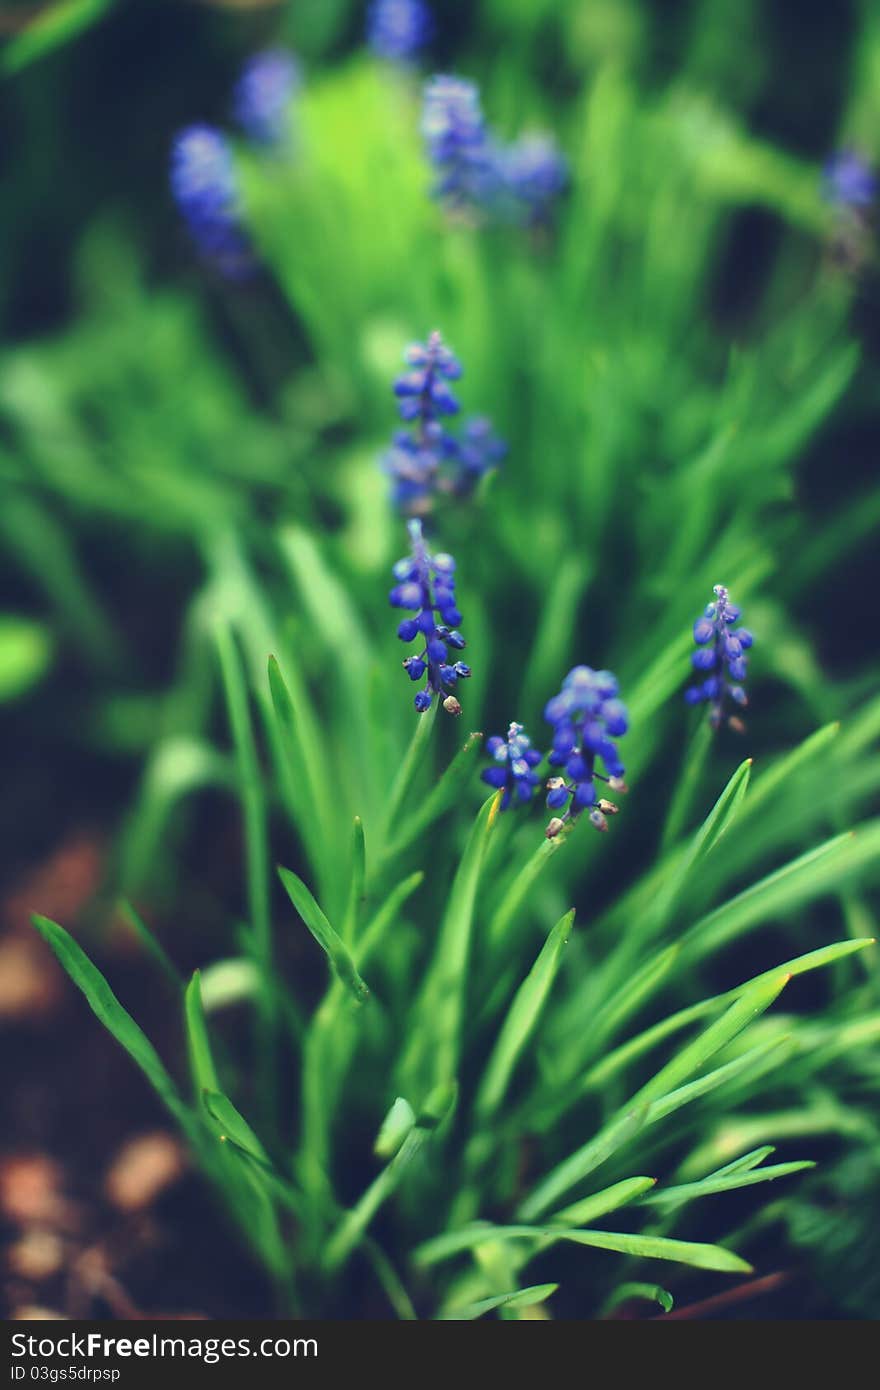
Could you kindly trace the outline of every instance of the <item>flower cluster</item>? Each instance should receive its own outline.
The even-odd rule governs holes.
[[[281,47],[254,54],[244,65],[233,92],[233,116],[237,124],[254,143],[270,148],[281,148],[287,143],[289,136],[289,105],[301,82],[300,65],[292,53]]]
[[[478,87],[474,83],[449,75],[436,75],[425,86],[422,125],[428,156],[437,174],[433,194],[453,210],[473,211],[489,204],[497,195],[499,187],[499,169],[496,151],[483,115]]]
[[[701,678],[698,684],[688,688],[684,696],[689,704],[710,703],[710,723],[717,728],[723,721],[728,700],[739,706],[747,705],[747,697],[742,685],[747,673],[747,660],[745,653],[753,644],[752,634],[746,629],[732,627],[740,618],[740,608],[730,601],[727,588],[716,584],[713,591],[716,598],[706,606],[704,614],[695,621],[693,631],[697,649],[692,656],[692,665]],[[732,727],[742,729],[741,721],[735,716],[728,719]]]
[[[550,763],[563,769],[563,775],[552,776],[548,782],[547,807],[556,812],[564,810],[562,816],[554,816],[547,828],[547,837],[552,838],[560,832],[567,821],[588,809],[590,822],[599,830],[607,830],[607,815],[616,813],[618,808],[614,803],[597,795],[596,781],[606,782],[612,790],[625,791],[624,768],[613,740],[628,731],[627,711],[618,697],[618,682],[610,672],[578,665],[564,679],[560,692],[546,704],[544,715],[554,729]],[[602,761],[606,772],[600,773],[596,767],[597,758]]]
[[[394,382],[400,415],[410,428],[396,431],[382,465],[393,481],[393,500],[404,514],[415,515],[430,512],[437,493],[462,497],[471,493],[483,475],[499,463],[507,448],[493,433],[490,422],[481,417],[467,423],[460,436],[453,435],[442,423],[443,418],[459,413],[459,403],[449,384],[457,380],[463,372],[459,361],[435,331],[425,344],[412,344],[404,354],[409,369]]]
[[[241,224],[238,187],[231,153],[226,138],[220,130],[206,124],[194,124],[178,132],[173,141],[170,170],[171,191],[195,244],[203,257],[229,278],[242,278],[253,270],[254,262],[247,236]]]
[[[433,35],[433,21],[429,10],[422,0],[373,0],[368,10],[367,31],[368,42],[375,53],[381,57],[401,62],[408,61],[430,42]]]
[[[542,762],[543,754],[533,747],[521,724],[510,723],[506,740],[496,735],[487,740],[485,751],[492,760],[492,765],[481,772],[481,779],[493,788],[505,790],[500,804],[502,810],[506,809],[514,799],[521,803],[528,803],[541,780],[535,769]]]
[[[569,176],[567,163],[550,136],[532,132],[522,137],[503,151],[503,170],[504,184],[512,200],[515,215],[532,225],[546,223],[557,200],[566,189]]]
[[[445,710],[454,715],[461,714],[461,704],[451,691],[459,681],[471,675],[470,667],[453,657],[467,644],[456,627],[462,620],[455,599],[455,562],[450,555],[443,553],[431,554],[427,548],[420,520],[411,520],[408,524],[411,547],[411,554],[395,564],[393,571],[396,582],[389,595],[390,605],[415,614],[399,622],[398,637],[407,644],[418,638],[424,645],[422,651],[405,659],[402,665],[413,682],[426,678],[425,687],[417,692],[414,701],[416,710],[421,714],[429,709],[435,694],[440,696]]]
[[[549,136],[527,135],[507,146],[492,133],[484,118],[477,86],[456,76],[442,75],[432,77],[425,87],[422,126],[428,156],[437,174],[433,195],[452,210],[503,221],[512,219],[530,224],[548,221],[552,207],[569,180],[566,162]]]
[[[853,149],[843,149],[834,154],[826,163],[823,170],[823,192],[826,200],[836,206],[851,209],[862,209],[871,205],[877,194],[877,180],[869,164]]]
[[[834,214],[829,244],[831,255],[842,267],[854,272],[863,268],[871,257],[873,240],[872,223],[878,191],[878,182],[874,172],[865,159],[852,149],[843,149],[829,159],[823,170],[822,191]]]

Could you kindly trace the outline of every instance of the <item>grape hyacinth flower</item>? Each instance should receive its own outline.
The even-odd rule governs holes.
[[[505,186],[513,200],[518,215],[528,224],[534,226],[545,224],[549,221],[553,205],[566,188],[569,177],[568,165],[551,136],[530,133],[520,138],[503,152],[502,163]]]
[[[425,687],[417,692],[413,702],[417,711],[422,714],[429,709],[436,694],[440,697],[444,710],[453,715],[461,714],[461,705],[452,691],[459,681],[471,675],[471,668],[454,657],[466,644],[456,626],[462,621],[455,597],[455,562],[450,555],[443,553],[432,554],[428,551],[419,519],[408,521],[411,554],[395,564],[393,571],[396,582],[389,595],[390,605],[409,611],[414,615],[403,619],[398,628],[398,637],[407,644],[417,638],[425,644],[420,653],[407,657],[402,664],[413,683],[426,677]]]
[[[235,85],[233,96],[233,116],[236,123],[252,142],[268,148],[281,148],[289,140],[288,108],[301,83],[301,71],[299,63],[292,53],[282,47],[258,52],[247,60]]]
[[[742,685],[747,673],[747,660],[745,653],[753,644],[753,636],[746,628],[733,628],[740,616],[740,608],[730,601],[727,588],[716,584],[713,591],[716,599],[707,605],[703,615],[695,621],[693,631],[697,649],[692,655],[692,665],[701,678],[698,684],[688,688],[684,695],[689,704],[710,703],[710,723],[717,728],[723,722],[727,701],[744,708],[748,701]],[[740,732],[743,727],[741,720],[732,715],[727,722]]]
[[[534,790],[540,783],[541,778],[534,770],[543,759],[543,754],[532,746],[529,738],[525,735],[523,725],[513,722],[509,726],[506,740],[498,736],[489,737],[485,746],[485,751],[493,761],[493,765],[481,771],[481,779],[491,787],[504,790],[500,810],[506,810],[512,800],[527,804],[532,798]]]
[[[877,180],[869,164],[853,149],[844,149],[834,154],[826,163],[823,172],[823,192],[827,201],[840,208],[855,210],[865,209],[873,203],[877,193]]]
[[[435,75],[425,85],[422,121],[422,131],[429,159],[438,175],[432,193],[451,210],[473,213],[488,206],[497,194],[501,184],[498,154],[483,117],[478,87],[473,83],[451,75]]]
[[[427,5],[421,0],[373,0],[368,11],[367,33],[369,45],[377,55],[394,61],[405,62],[411,59],[430,42],[433,35],[433,21]]]
[[[546,829],[547,838],[553,838],[584,810],[588,810],[590,822],[599,831],[608,830],[607,816],[618,813],[616,804],[597,795],[596,781],[606,782],[611,790],[625,792],[624,769],[614,740],[627,732],[628,714],[618,695],[618,682],[611,672],[578,665],[565,676],[561,690],[545,707],[544,717],[555,728],[549,762],[562,768],[563,774],[548,779],[546,804],[550,810],[564,813],[552,819]],[[602,761],[606,772],[600,773],[596,766],[597,757]]]
[[[410,369],[393,382],[400,415],[410,428],[397,431],[382,461],[385,470],[393,480],[393,501],[405,515],[424,515],[432,509],[437,493],[461,497],[469,494],[484,474],[498,465],[507,448],[494,434],[488,420],[480,418],[468,422],[460,438],[450,433],[442,420],[459,412],[459,403],[449,384],[462,376],[461,364],[436,331],[423,343],[412,344],[404,355]]]
[[[253,270],[254,262],[249,242],[240,220],[239,196],[232,156],[223,132],[207,124],[194,124],[179,131],[173,139],[170,168],[170,185],[172,194],[185,221],[192,239],[204,258],[228,278],[242,278]]]

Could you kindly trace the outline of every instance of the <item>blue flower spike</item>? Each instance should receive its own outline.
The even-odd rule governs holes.
[[[823,195],[828,202],[837,207],[856,211],[869,208],[876,198],[878,189],[877,179],[869,163],[853,149],[845,148],[835,153],[826,163],[823,170]]]
[[[546,704],[544,716],[554,729],[549,761],[563,772],[548,779],[546,805],[556,813],[546,829],[547,838],[553,838],[585,810],[593,827],[603,832],[608,829],[608,816],[618,813],[617,804],[597,794],[596,781],[605,783],[610,790],[625,793],[624,769],[614,740],[626,733],[628,726],[627,712],[618,695],[618,682],[611,672],[578,665],[567,674],[559,693]],[[605,772],[599,772],[596,760],[601,760]]]
[[[535,133],[523,136],[503,151],[502,162],[505,184],[515,203],[519,217],[529,225],[536,226],[549,222],[556,203],[567,187],[569,180],[568,165],[551,136]]]
[[[747,706],[748,700],[743,684],[747,674],[747,652],[753,644],[753,636],[748,629],[735,626],[741,616],[739,607],[731,602],[727,588],[717,584],[713,590],[715,597],[694,624],[693,633],[697,649],[692,655],[692,665],[700,679],[685,692],[685,700],[692,705],[708,703],[710,707],[710,722],[715,729],[725,721],[738,733],[744,730],[743,722],[735,713],[727,714],[730,704],[741,708]]]
[[[185,221],[192,240],[204,259],[228,279],[241,279],[253,272],[255,264],[249,241],[241,223],[239,193],[232,156],[227,140],[221,131],[207,124],[194,124],[179,131],[173,139],[170,166],[170,185],[172,194]]]
[[[301,69],[297,58],[285,48],[275,48],[256,53],[246,61],[234,89],[232,114],[236,123],[251,141],[268,149],[281,149],[289,143],[289,106],[301,85]]]
[[[455,656],[467,644],[457,628],[463,617],[456,606],[455,589],[455,561],[446,553],[429,553],[418,518],[407,522],[412,552],[394,566],[393,572],[396,583],[389,593],[390,605],[407,611],[413,616],[403,618],[398,627],[398,638],[407,643],[417,640],[424,644],[421,651],[407,657],[402,665],[414,683],[425,677],[425,686],[417,692],[413,702],[417,711],[424,714],[430,707],[437,694],[445,711],[457,717],[461,712],[461,705],[453,691],[459,681],[471,676],[471,668]]]
[[[474,83],[452,75],[434,75],[425,85],[422,120],[422,131],[428,158],[437,173],[432,195],[452,211],[474,215],[491,203],[501,187],[501,172],[497,149],[484,120],[478,87]]]
[[[461,498],[471,494],[484,474],[497,467],[506,451],[506,445],[494,435],[490,422],[481,417],[468,421],[459,437],[451,433],[444,421],[459,412],[459,401],[450,386],[462,376],[462,364],[435,330],[425,343],[413,343],[404,354],[409,369],[395,380],[393,389],[398,400],[398,410],[407,428],[396,431],[381,463],[393,481],[392,498],[401,512],[413,516],[425,515],[433,509],[438,494]]]
[[[430,11],[423,0],[373,0],[369,7],[367,21],[367,39],[372,50],[380,57],[401,63],[406,63],[414,59],[418,52],[428,44],[433,36],[434,26]]]
[[[489,738],[485,746],[485,751],[492,761],[492,765],[481,772],[481,779],[491,787],[504,790],[500,810],[505,810],[513,802],[524,804],[531,801],[535,788],[540,784],[541,778],[535,769],[543,759],[543,754],[531,746],[531,740],[525,735],[523,725],[514,722],[510,724],[506,739],[496,736]]]

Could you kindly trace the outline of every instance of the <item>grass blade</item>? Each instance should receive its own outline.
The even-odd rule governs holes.
[[[476,1121],[484,1125],[488,1122],[503,1100],[515,1066],[534,1029],[553,984],[574,922],[574,908],[553,927],[532,968],[513,1000],[487,1065],[474,1105]]]
[[[130,1056],[187,1134],[192,1139],[196,1131],[194,1117],[182,1100],[175,1085],[150,1041],[117,999],[104,977],[89,959],[78,944],[62,927],[45,917],[35,915],[32,919],[33,925],[50,947],[72,981],[81,991],[98,1019]]]
[[[299,877],[291,871],[279,866],[278,871],[282,883],[299,915],[327,956],[338,979],[361,1003],[369,996],[369,988],[359,974],[353,960],[341,938],[332,926],[309,890]]]
[[[494,1310],[504,1307],[531,1307],[544,1302],[557,1291],[559,1285],[553,1283],[532,1286],[487,1298],[459,1308],[448,1309],[438,1315],[439,1320],[475,1320]]]

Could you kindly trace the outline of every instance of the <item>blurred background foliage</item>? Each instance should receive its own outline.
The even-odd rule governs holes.
[[[399,758],[408,706],[385,602],[387,566],[404,547],[376,462],[394,420],[389,386],[404,343],[438,326],[465,363],[464,401],[490,416],[511,445],[508,462],[472,512],[445,522],[445,544],[468,563],[467,633],[474,666],[465,721],[490,732],[522,717],[537,730],[542,703],[574,659],[612,667],[632,697],[634,792],[606,842],[582,846],[535,909],[549,922],[571,902],[612,934],[647,880],[692,731],[678,693],[687,673],[690,624],[715,581],[728,582],[759,637],[747,751],[728,737],[702,774],[702,804],[710,805],[745,750],[760,761],[795,745],[827,720],[844,719],[843,746],[806,769],[781,810],[770,803],[693,895],[693,912],[807,847],[813,830],[836,831],[877,810],[876,469],[878,370],[874,249],[851,267],[834,258],[834,214],[821,197],[821,163],[847,143],[876,158],[880,127],[880,13],[870,0],[828,4],[749,0],[437,0],[430,70],[460,70],[479,82],[489,121],[507,137],[533,126],[554,131],[572,166],[572,189],[548,242],[505,229],[447,226],[430,198],[418,131],[418,80],[364,54],[362,5],[348,1],[72,0],[42,7],[14,0],[0,9],[2,148],[0,431],[0,689],[5,793],[0,818],[7,884],[85,823],[112,838],[113,850],[83,927],[100,937],[120,888],[167,921],[185,904],[178,946],[184,961],[222,952],[215,925],[242,912],[238,862],[221,863],[231,838],[223,814],[233,782],[207,614],[221,605],[241,637],[255,683],[262,676],[270,627],[298,654],[323,726],[342,837],[354,813],[378,817],[384,786],[374,770]],[[168,151],[174,131],[196,119],[228,124],[229,89],[247,54],[277,40],[291,45],[305,64],[295,156],[276,164],[237,146],[244,209],[263,267],[251,282],[230,285],[199,264],[167,192]],[[869,1050],[851,1077],[864,1144],[854,1153],[834,1147],[841,1119],[824,1091],[828,1162],[793,1201],[754,1220],[784,1225],[791,1247],[812,1252],[829,1311],[868,1317],[877,1307],[863,1241],[878,1203],[877,1061]],[[771,932],[703,967],[711,989],[724,990],[786,954],[875,928],[870,896],[843,879],[841,890]],[[859,1008],[877,1010],[876,977],[857,963],[839,985],[860,982]],[[331,902],[342,890],[329,863],[319,884]],[[362,683],[364,723],[344,724]],[[816,987],[815,1007],[832,1006],[835,981]],[[288,863],[309,846],[301,823]]]

